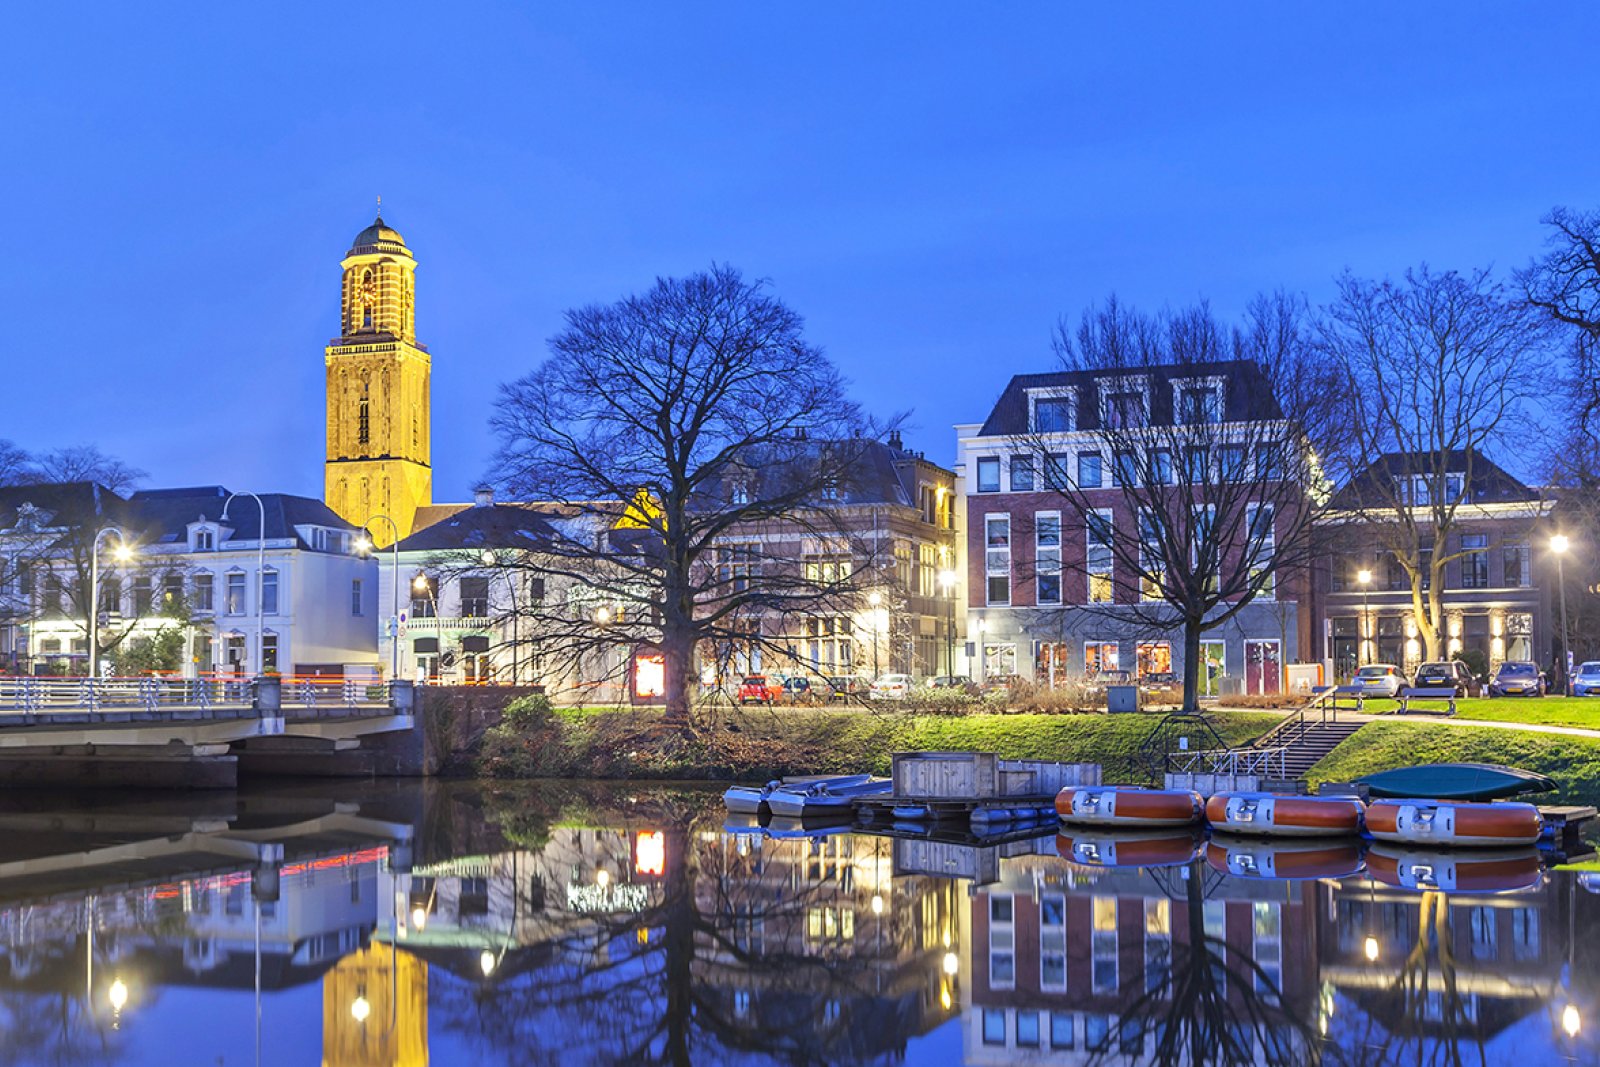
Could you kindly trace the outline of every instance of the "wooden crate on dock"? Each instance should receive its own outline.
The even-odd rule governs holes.
[[[1008,797],[1054,796],[1061,788],[1071,785],[1099,785],[1101,780],[1099,763],[1063,763],[1039,760],[1002,760],[992,753],[963,752],[896,753],[891,759],[895,799],[960,799],[981,800]]]

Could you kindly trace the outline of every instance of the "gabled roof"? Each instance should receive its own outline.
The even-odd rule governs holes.
[[[1224,386],[1224,421],[1282,418],[1281,411],[1258,364],[1248,360],[1223,361],[1109,369],[1081,370],[1017,375],[1010,380],[979,432],[979,436],[1010,436],[1028,433],[1028,390],[1075,388],[1076,394],[1075,426],[1081,430],[1100,429],[1099,385],[1106,380],[1145,375],[1155,380],[1150,403],[1152,425],[1172,425],[1174,407],[1172,386],[1175,381],[1208,377],[1222,377]]]
[[[919,464],[925,464],[953,479],[953,474],[919,454],[890,443],[868,439],[843,441],[812,440],[795,447],[773,444],[773,452],[783,452],[770,462],[745,462],[743,474],[730,470],[704,483],[703,495],[718,507],[729,498],[735,478],[748,480],[752,498],[783,496],[786,467],[819,457],[822,449],[833,448],[850,451],[852,462],[841,478],[833,504],[862,506],[880,504],[914,508],[919,506],[916,471]],[[812,479],[815,471],[808,471],[801,476]]]
[[[318,499],[294,495],[271,493],[259,494],[262,506],[259,511],[254,497],[241,494],[228,503],[230,492],[225,486],[204,486],[174,489],[144,490],[133,493],[126,503],[127,523],[144,543],[177,543],[186,539],[188,525],[201,520],[220,521],[224,506],[228,506],[228,525],[234,531],[232,539],[254,541],[260,536],[262,512],[265,518],[265,535],[268,540],[297,539],[302,548],[312,547],[298,535],[297,527],[316,526],[351,532],[358,529],[340,517]]]
[[[510,504],[465,505],[398,542],[399,551],[442,551],[491,548],[529,548],[547,544],[558,536],[552,520],[561,517],[532,505]]]
[[[73,526],[96,520],[115,522],[122,520],[125,501],[112,490],[96,483],[79,481],[0,487],[0,531],[10,530],[16,525],[19,510],[30,505],[41,513],[40,518],[48,526]]]
[[[1380,456],[1338,490],[1328,504],[1334,511],[1385,506],[1392,498],[1387,491],[1379,489],[1375,482],[1390,483],[1394,478],[1432,473],[1436,467],[1435,454],[1418,452],[1390,452]],[[1469,504],[1520,503],[1535,502],[1542,498],[1540,492],[1524,484],[1482,453],[1473,454],[1468,450],[1451,450],[1445,457],[1444,474],[1464,474],[1471,463],[1472,476],[1464,502]]]

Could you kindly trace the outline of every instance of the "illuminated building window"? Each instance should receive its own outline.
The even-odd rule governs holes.
[[[1118,989],[1118,951],[1117,902],[1115,897],[1095,896],[1092,900],[1092,988],[1095,993],[1113,993]]]
[[[1015,935],[1013,898],[1009,896],[995,896],[990,898],[989,948],[989,975],[991,988],[1010,988],[1015,982]]]
[[[1039,934],[1040,950],[1040,988],[1047,991],[1065,991],[1067,978],[1066,965],[1065,896],[1045,896],[1040,899],[1040,930]]]

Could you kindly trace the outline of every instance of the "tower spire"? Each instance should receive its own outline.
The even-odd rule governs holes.
[[[377,216],[381,219],[382,204],[381,201],[381,194],[376,197],[377,205]]]

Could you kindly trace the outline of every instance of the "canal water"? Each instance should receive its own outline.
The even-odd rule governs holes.
[[[294,786],[219,795],[0,795],[0,1064],[280,1065],[815,1064],[1552,1064],[1600,1059],[1600,875],[1549,868],[1537,853],[1431,855],[1347,846],[1285,848],[1167,834],[1118,838],[1062,834],[1050,823],[989,843],[728,822],[715,791],[653,786],[401,784],[362,787]]]

